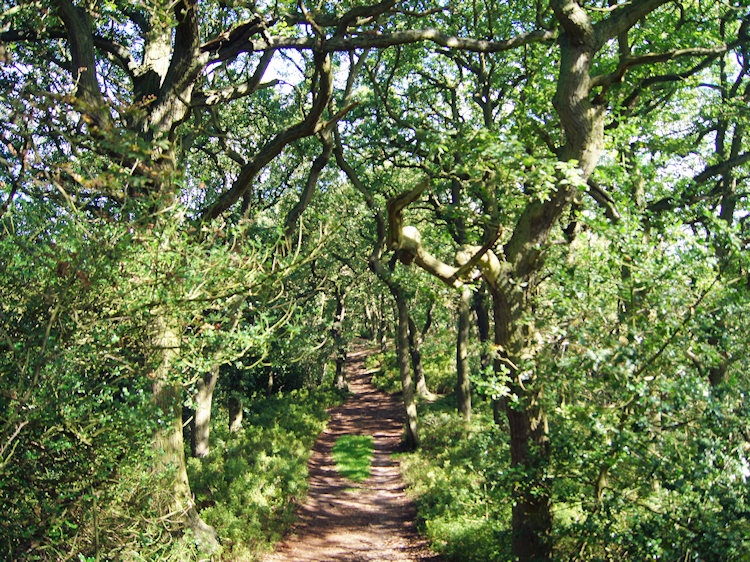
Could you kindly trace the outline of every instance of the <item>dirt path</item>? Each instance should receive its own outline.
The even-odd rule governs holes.
[[[413,521],[416,514],[413,503],[406,496],[397,461],[391,455],[399,449],[403,420],[402,408],[398,398],[381,393],[370,384],[364,365],[367,350],[357,349],[348,356],[347,377],[353,395],[342,405],[332,411],[328,427],[315,444],[310,461],[310,489],[306,501],[298,510],[299,521],[285,542],[280,544],[275,552],[265,557],[263,561],[399,561],[428,560],[437,562],[441,559],[428,549],[425,541],[418,535]],[[359,484],[338,476],[331,454],[333,445],[338,437],[349,434],[373,435],[374,440],[374,454],[371,477]]]

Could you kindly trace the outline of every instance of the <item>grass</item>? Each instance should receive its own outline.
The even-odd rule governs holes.
[[[344,435],[338,439],[334,445],[332,453],[338,472],[343,476],[355,482],[360,482],[367,479],[370,475],[371,464],[373,456],[373,437],[368,435]]]

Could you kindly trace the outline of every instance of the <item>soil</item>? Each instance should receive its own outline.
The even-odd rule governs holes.
[[[415,506],[406,494],[399,470],[399,461],[392,455],[400,450],[404,418],[403,407],[398,397],[382,393],[370,384],[371,373],[365,371],[364,360],[369,352],[363,348],[356,348],[349,356],[347,362],[347,380],[352,394],[344,404],[332,410],[328,426],[315,444],[309,463],[310,476],[308,496],[297,512],[299,519],[286,540],[277,546],[277,550],[264,558],[264,562],[289,561],[402,561],[425,560],[437,562],[442,559],[429,549],[426,541],[418,534],[414,521],[416,514]],[[374,453],[370,478],[361,482],[354,482],[338,475],[331,453],[334,443],[341,435],[373,435]]]

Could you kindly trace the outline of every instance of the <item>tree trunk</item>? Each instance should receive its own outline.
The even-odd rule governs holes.
[[[192,453],[195,458],[204,458],[208,456],[210,447],[209,437],[210,435],[210,426],[212,399],[219,372],[219,366],[215,365],[204,377],[198,380],[195,401],[195,413],[193,421],[192,444]]]
[[[423,398],[432,398],[432,394],[427,387],[425,377],[421,351],[422,337],[413,320],[409,314],[408,322],[409,332],[408,330],[409,351],[415,382],[416,395]]]
[[[366,302],[364,306],[365,312],[365,328],[363,336],[367,339],[376,342],[377,334],[377,311],[372,307],[370,302]]]
[[[344,390],[348,389],[348,384],[345,377],[345,366],[347,353],[345,347],[340,349],[336,359],[335,387],[340,390]]]
[[[385,313],[385,297],[381,294],[380,298],[378,320],[379,320],[378,327],[378,335],[381,352],[385,352],[388,338],[388,329],[387,316]]]
[[[489,351],[490,335],[490,321],[486,298],[486,292],[483,285],[474,294],[472,305],[476,317],[478,337],[480,344],[480,365],[483,373],[491,366],[492,362],[491,355]]]
[[[236,433],[242,428],[243,413],[242,402],[237,396],[231,396],[228,401],[229,423],[229,429],[231,433]]]
[[[406,417],[406,445],[410,448],[417,448],[419,445],[418,422],[414,383],[411,376],[409,352],[408,331],[408,309],[406,299],[399,290],[391,290],[396,301],[398,318],[397,341],[397,352],[399,369],[402,383],[402,394]]]
[[[511,456],[511,465],[523,477],[513,486],[515,503],[512,509],[512,545],[514,555],[520,560],[549,560],[551,553],[551,536],[552,522],[551,499],[546,480],[546,473],[550,452],[547,418],[541,404],[541,386],[531,366],[525,371],[519,371],[519,365],[530,365],[529,360],[522,362],[521,356],[527,357],[531,350],[526,343],[532,340],[520,325],[519,318],[511,312],[522,309],[519,302],[510,307],[505,294],[493,289],[493,306],[496,352],[494,358],[494,369],[497,375],[508,374],[510,378],[510,391],[518,398],[518,402],[504,401],[506,415],[509,425]]]
[[[469,376],[468,345],[472,292],[470,287],[466,285],[462,287],[459,302],[458,320],[456,346],[456,357],[457,377],[455,391],[457,403],[458,411],[467,422],[471,419],[471,397]]]
[[[174,359],[180,346],[180,337],[177,323],[162,314],[156,314],[152,329],[152,340],[156,363],[156,367],[153,373],[153,399],[155,404],[161,411],[165,422],[154,436],[154,447],[156,454],[154,469],[157,474],[168,474],[171,486],[165,505],[161,506],[161,512],[172,514],[171,519],[181,520],[192,529],[198,540],[210,550],[215,550],[218,546],[215,530],[201,519],[193,502],[186,467],[182,426],[182,385],[180,381],[175,381],[170,373]]]
[[[347,352],[345,339],[343,336],[343,323],[345,315],[345,299],[346,293],[342,290],[337,290],[336,295],[336,300],[337,304],[334,321],[332,329],[332,337],[336,351],[336,359],[335,388],[343,390],[349,389],[345,377],[345,367]]]
[[[492,356],[490,352],[490,332],[491,328],[490,323],[490,318],[487,303],[487,293],[483,284],[478,291],[474,293],[473,308],[475,313],[477,325],[478,337],[480,344],[480,366],[482,373],[486,373],[492,366]],[[501,425],[504,414],[504,408],[503,401],[499,398],[491,398],[493,418],[496,425]]]

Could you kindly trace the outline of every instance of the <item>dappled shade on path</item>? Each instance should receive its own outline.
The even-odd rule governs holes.
[[[413,504],[406,495],[399,471],[398,460],[391,455],[399,450],[403,423],[403,409],[398,398],[381,393],[369,383],[370,375],[364,368],[365,349],[359,348],[348,357],[347,375],[352,395],[344,404],[332,411],[328,427],[315,444],[310,461],[310,488],[305,502],[298,510],[299,521],[285,542],[281,543],[275,552],[265,557],[265,562],[286,561],[378,561],[441,560],[426,546],[426,541],[418,535],[414,522],[416,512]],[[336,439],[344,435],[373,435],[373,459],[371,477],[361,482],[354,482],[341,476],[336,469],[331,452]]]

